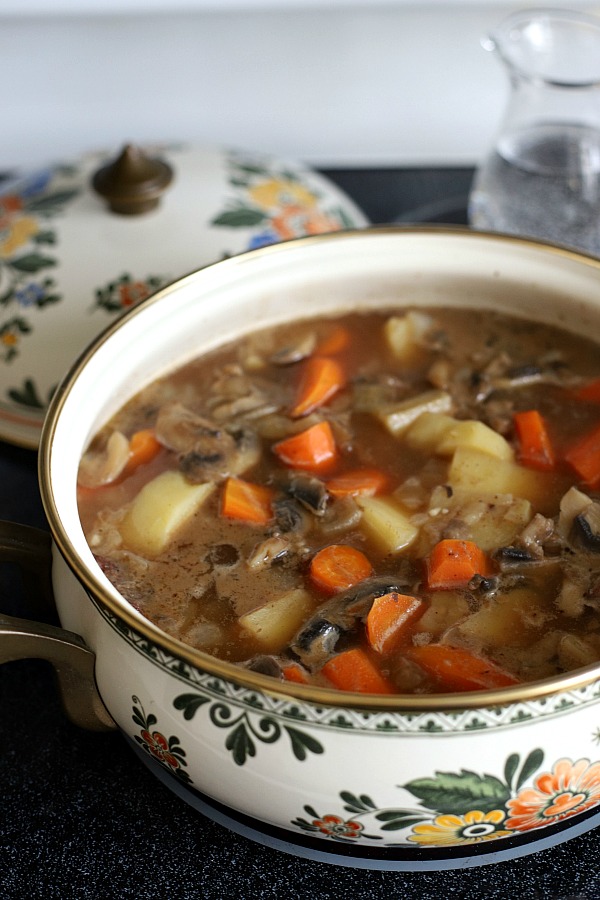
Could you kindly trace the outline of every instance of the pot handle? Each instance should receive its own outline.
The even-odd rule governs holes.
[[[55,669],[61,698],[66,714],[73,723],[89,730],[102,731],[115,729],[116,725],[103,703],[97,689],[94,673],[95,655],[86,645],[79,635],[49,624],[11,617],[0,613],[0,664],[24,658],[36,658],[48,660]],[[52,599],[51,576],[51,538],[49,534],[33,527],[0,521],[0,562],[16,563],[22,570],[24,586],[40,611]]]

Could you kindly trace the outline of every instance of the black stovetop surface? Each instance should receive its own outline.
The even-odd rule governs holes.
[[[430,900],[473,897],[500,900],[595,900],[600,897],[600,835],[597,830],[522,858],[469,869],[440,872],[373,871],[339,866],[291,855],[229,830],[186,805],[149,772],[118,733],[94,734],[77,729],[63,716],[48,664],[33,660],[7,663],[0,668],[0,893],[1,900],[91,898],[267,898],[394,898],[398,900]],[[424,221],[464,224],[471,169],[337,169],[325,173],[351,195],[374,223]],[[35,453],[0,443],[0,518],[47,529],[38,491]],[[11,571],[4,574],[1,598],[3,611],[32,616]]]

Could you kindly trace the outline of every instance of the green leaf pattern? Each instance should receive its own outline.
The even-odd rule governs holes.
[[[288,724],[280,725],[275,718],[262,712],[258,705],[255,712],[243,710],[235,713],[226,701],[211,701],[205,696],[195,693],[186,693],[176,697],[173,704],[176,709],[182,712],[184,719],[191,721],[198,711],[208,703],[208,717],[211,725],[229,732],[224,743],[235,765],[242,766],[250,759],[256,756],[259,744],[267,745],[276,743],[285,735],[288,739],[293,756],[299,761],[307,760],[308,754],[321,754],[324,750],[322,744],[307,732]]]
[[[480,809],[486,812],[504,805],[510,795],[508,786],[499,779],[490,775],[481,775],[463,769],[460,773],[436,773],[436,777],[417,779],[404,786],[427,807],[435,810],[440,813],[450,813],[463,814],[473,808],[474,804]]]
[[[10,363],[18,356],[20,344],[23,337],[32,333],[33,330],[27,310],[44,308],[60,301],[62,297],[53,280],[45,273],[58,265],[57,257],[47,250],[58,243],[56,232],[51,226],[52,221],[79,193],[78,189],[55,186],[55,180],[64,177],[65,172],[48,170],[20,183],[12,192],[0,195],[0,307],[8,312],[4,320],[0,322],[0,361]],[[21,405],[37,407],[36,401],[28,403],[29,392],[13,387],[8,393],[11,400]],[[42,246],[48,248],[43,252],[39,250]]]
[[[459,772],[437,772],[431,777],[418,778],[398,787],[417,799],[421,805],[413,807],[379,808],[370,796],[344,790],[339,793],[342,808],[322,815],[309,805],[304,806],[305,816],[298,817],[290,824],[306,832],[346,843],[367,839],[376,840],[383,836],[372,832],[377,828],[382,832],[403,832],[401,843],[443,848],[465,844],[470,845],[527,833],[533,829],[557,823],[595,807],[600,803],[600,763],[582,759],[575,762],[568,759],[557,760],[551,771],[540,772],[544,759],[543,750],[536,748],[522,761],[518,754],[509,754],[504,767],[504,780],[492,774],[479,774],[462,768]]]

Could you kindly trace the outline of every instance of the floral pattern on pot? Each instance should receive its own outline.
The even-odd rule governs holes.
[[[0,197],[0,307],[9,314],[0,323],[0,361],[10,362],[18,355],[21,338],[33,330],[26,310],[33,308],[42,308],[60,301],[61,297],[52,278],[46,272],[57,264],[57,257],[48,249],[57,243],[56,231],[50,227],[51,218],[64,212],[64,207],[80,193],[68,180],[74,173],[71,167],[66,167],[47,169],[18,184],[13,191]]]
[[[166,769],[181,781],[187,784],[191,784],[191,779],[187,772],[182,768],[187,765],[185,752],[176,736],[167,737],[158,730],[152,730],[157,723],[157,718],[152,714],[146,714],[138,697],[134,695],[132,700],[134,704],[132,718],[135,724],[140,727],[140,735],[133,735],[137,743]]]
[[[369,833],[362,819],[371,820],[383,832],[404,831],[406,840],[420,845],[439,848],[476,843],[507,837],[556,823],[589,810],[600,802],[600,762],[591,763],[588,759],[559,759],[552,768],[536,775],[531,786],[525,785],[542,766],[544,755],[541,749],[534,749],[522,763],[518,754],[511,754],[506,761],[503,779],[489,774],[480,775],[464,769],[457,773],[437,771],[434,776],[412,780],[401,787],[418,799],[425,808],[379,808],[368,795],[342,791],[339,796],[348,817],[332,812],[320,814],[309,804],[303,808],[309,818],[299,817],[290,823],[297,828],[343,842],[354,842],[359,838],[381,840],[383,836]]]
[[[103,287],[95,289],[95,308],[99,308],[111,313],[122,312],[147,298],[154,292],[167,283],[168,279],[164,276],[149,275],[144,278],[135,279],[130,273],[124,273],[116,279],[109,282]]]
[[[234,712],[228,704],[222,701],[211,702],[207,708],[210,721],[214,726],[230,731],[224,743],[233,760],[238,766],[244,765],[248,758],[256,756],[257,749],[256,741],[266,744],[272,744],[279,741],[284,734],[289,738],[292,752],[296,759],[304,761],[309,753],[320,754],[324,752],[323,745],[315,738],[306,732],[286,724],[280,725],[274,717],[261,714],[253,715],[246,711]],[[176,697],[173,705],[178,710],[183,711],[184,719],[191,720],[199,709],[209,702],[209,698],[198,694],[184,694]]]
[[[303,181],[301,173],[284,168],[279,171],[259,160],[251,163],[232,154],[228,157],[229,173],[229,184],[234,192],[227,206],[213,218],[211,225],[235,228],[253,228],[247,249],[263,246],[303,235],[331,232],[353,227],[354,223],[341,206],[322,208],[322,198]]]

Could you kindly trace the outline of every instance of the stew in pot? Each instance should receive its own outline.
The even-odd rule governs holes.
[[[96,435],[80,464],[77,498],[85,534],[100,567],[127,600],[165,632],[216,657],[286,680],[372,693],[429,693],[493,688],[550,677],[600,660],[600,366],[596,344],[555,328],[486,311],[434,309],[356,313],[262,330],[186,365],[141,391]]]

